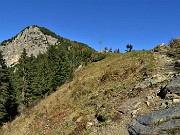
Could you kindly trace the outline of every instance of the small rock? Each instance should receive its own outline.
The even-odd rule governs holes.
[[[167,99],[178,98],[179,96],[178,95],[173,93],[171,94],[172,93],[168,93],[165,95],[165,99]]]
[[[173,99],[172,101],[174,104],[179,103],[180,103],[180,99]]]
[[[161,106],[162,109],[165,109],[167,107],[166,103],[162,103]]]
[[[139,110],[141,110],[141,108],[139,108],[137,109],[132,111],[131,115],[133,116],[131,117],[135,117]]]
[[[93,126],[93,122],[87,122],[86,126],[87,128]]]
[[[147,97],[147,101],[152,101],[153,99],[153,97],[151,96],[147,96],[146,99]]]
[[[167,100],[166,103],[168,107],[172,107],[173,102],[171,101],[173,100]]]
[[[117,111],[122,114],[127,114],[128,113],[128,109],[124,108],[118,108]]]
[[[67,124],[69,126],[70,126],[77,124],[73,121],[68,121]]]
[[[92,121],[96,127],[99,123],[99,122],[96,118],[92,120]]]
[[[138,108],[141,103],[142,102],[136,102],[133,106],[133,108]]]
[[[78,123],[80,123],[82,121],[83,117],[84,116],[80,116],[76,121]]]
[[[150,102],[148,101],[145,102],[148,107],[150,106]]]
[[[173,75],[177,73],[175,72],[168,72],[169,75]]]

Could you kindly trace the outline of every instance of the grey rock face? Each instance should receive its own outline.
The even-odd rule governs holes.
[[[174,93],[178,95],[180,95],[180,77],[177,77],[169,83],[166,87],[166,91],[169,92]]]
[[[160,91],[157,95],[164,99],[165,98],[166,98],[168,94],[167,93],[175,94],[180,96],[180,77],[177,77],[175,78],[171,81],[164,87],[162,87]]]
[[[136,84],[135,89],[140,88],[144,89],[145,88],[149,87],[149,86],[157,84],[162,82],[168,79],[167,78],[167,77],[161,74],[156,74],[158,75],[154,75],[151,79],[143,81],[143,82]]]
[[[35,57],[40,53],[44,53],[47,51],[47,47],[50,45],[53,45],[58,44],[58,39],[52,37],[48,35],[44,35],[40,30],[38,27],[35,27],[31,26],[25,29],[17,35],[17,37],[10,42],[5,42],[7,43],[3,46],[0,46],[0,50],[3,52],[4,58],[5,59],[8,66],[9,66],[12,64],[17,63],[17,62],[19,59],[24,48],[26,49],[28,55],[29,57],[32,53]]]
[[[144,134],[148,135],[153,134],[170,134],[174,135],[175,134],[179,134],[180,132],[180,104],[177,105],[177,106],[163,110],[162,110],[137,117],[137,118],[132,120],[132,121],[128,126],[128,130],[131,135],[139,135]]]

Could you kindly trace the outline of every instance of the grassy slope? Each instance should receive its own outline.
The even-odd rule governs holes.
[[[92,121],[95,117],[95,113],[102,117],[106,120],[110,120],[114,121],[118,119],[116,113],[116,107],[122,103],[125,98],[129,98],[136,94],[136,90],[132,91],[134,84],[141,81],[148,75],[150,75],[151,69],[153,68],[154,62],[153,54],[149,51],[139,51],[130,53],[122,54],[109,54],[107,58],[101,61],[91,64],[76,71],[74,80],[73,81],[62,86],[54,93],[45,99],[41,101],[33,108],[28,110],[23,114],[17,117],[13,122],[5,124],[3,127],[4,135],[25,135],[32,134],[30,135],[44,134],[51,135],[58,134],[63,132],[67,134],[71,134],[75,135],[82,131],[87,122]],[[73,121],[77,123],[73,125]]]

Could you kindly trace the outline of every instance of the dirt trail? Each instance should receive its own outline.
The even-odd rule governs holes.
[[[154,53],[154,57],[156,61],[155,74],[161,74],[167,76],[165,77],[170,77],[172,75],[177,73],[177,71],[175,71],[174,66],[174,62],[173,58],[171,58],[166,56],[168,55],[159,53]]]
[[[173,77],[174,75],[178,74],[178,72],[174,70],[174,65],[173,67],[174,62],[172,58],[168,57],[167,56],[165,53],[161,53],[157,52],[158,53],[154,53],[155,65],[154,71],[152,73],[152,77],[155,76],[161,77],[165,78],[165,80],[156,84],[154,87],[147,87],[143,89],[139,95],[133,98],[128,99],[130,98],[124,100],[122,104],[120,106],[119,112],[121,119],[122,120],[117,123],[110,123],[109,125],[96,128],[94,130],[92,134],[93,135],[129,135],[128,131],[127,130],[127,125],[132,119],[132,118],[142,114],[158,110],[160,105],[161,105],[162,101],[157,95],[157,94],[160,89],[160,88],[164,83],[165,82],[170,81]],[[155,104],[152,105],[147,103],[147,98],[148,96],[153,97]],[[146,80],[150,80],[153,78],[149,78]]]

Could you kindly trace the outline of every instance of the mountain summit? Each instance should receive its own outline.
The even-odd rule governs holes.
[[[43,27],[38,27],[40,26],[32,25],[34,26],[29,26],[27,27],[14,37],[10,39],[6,40],[1,43],[0,50],[2,51],[7,64],[9,66],[16,63],[19,59],[24,48],[26,49],[28,55],[29,57],[32,53],[35,57],[36,56],[40,53],[44,53],[47,51],[47,47],[50,45],[55,45],[60,44],[59,40],[60,38],[59,36],[47,29]]]

